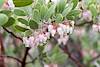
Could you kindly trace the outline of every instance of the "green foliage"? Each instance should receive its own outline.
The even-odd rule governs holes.
[[[47,11],[45,15],[45,19],[48,20],[55,12],[56,5],[55,4],[51,6]]]
[[[62,13],[63,16],[66,17],[68,13],[72,10],[73,6],[73,3],[72,3],[68,5],[69,6],[65,8]]]
[[[55,46],[51,52],[51,55],[49,57],[52,62],[55,63],[61,64],[65,62],[66,59],[67,61],[67,55],[63,53],[60,49],[58,45],[56,46]],[[61,58],[61,59],[60,60],[60,58]]]
[[[56,12],[58,13],[62,13],[62,12],[64,9],[66,5],[67,0],[59,0],[58,4],[57,2]]]
[[[41,20],[42,19],[43,20],[48,9],[49,8],[45,5],[42,5],[40,9]]]
[[[18,25],[15,25],[15,28],[21,32],[24,32],[28,30],[27,28],[22,27]]]
[[[13,25],[15,23],[15,19],[13,17],[9,17],[8,22],[3,25],[5,27],[9,27]]]
[[[34,29],[38,29],[38,23],[33,20],[30,20],[29,23],[30,28]]]
[[[14,9],[14,14],[18,16],[26,16],[27,14],[21,9]]]
[[[35,22],[39,23],[41,19],[40,13],[38,9],[34,9],[33,12],[33,18]]]
[[[12,15],[12,11],[10,10],[1,10],[0,13],[6,14],[7,16],[11,16]]]
[[[29,24],[30,23],[26,20],[22,18],[18,18],[18,21],[21,22],[21,23],[26,25],[27,27]]]
[[[3,24],[7,23],[8,19],[7,15],[0,13],[0,26],[5,25]]]
[[[96,17],[98,13],[97,14],[96,6],[93,4],[92,3],[89,7],[89,8],[91,12],[93,17]]]
[[[67,19],[72,20],[73,20],[77,17],[79,16],[80,12],[79,10],[72,10],[72,12],[71,10],[67,16],[66,15]]]
[[[63,21],[63,17],[62,14],[57,14],[56,17],[55,21],[58,22],[59,22]]]
[[[80,0],[72,0],[73,5],[73,9],[76,7],[79,1]]]
[[[42,6],[44,4],[45,0],[38,0],[38,4],[39,2]]]
[[[32,4],[33,0],[13,0],[15,6],[18,7],[22,7],[27,6],[31,4]]]
[[[0,0],[0,8],[1,8],[4,2],[4,0]]]

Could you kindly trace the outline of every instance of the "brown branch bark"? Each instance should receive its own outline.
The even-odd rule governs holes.
[[[0,55],[4,54],[4,50],[3,41],[2,34],[0,32]],[[4,58],[5,57],[0,57],[0,67],[5,67]]]
[[[22,61],[21,67],[25,67],[26,65],[26,61],[29,49],[31,48],[27,47],[26,46],[26,50]]]
[[[0,57],[9,58],[10,58],[17,61],[17,62],[22,63],[22,61],[17,58],[10,56],[0,55]]]
[[[83,56],[82,56],[80,47],[70,39],[69,40],[66,45],[62,45],[62,44],[59,46],[68,56],[77,66],[78,67],[88,67],[84,65],[83,62]],[[71,49],[75,50],[73,51],[69,50]]]
[[[7,29],[4,27],[3,28],[3,29],[14,37],[18,39],[23,42],[22,38],[20,37],[19,37],[12,32]]]
[[[87,64],[87,66],[91,64],[91,63],[99,58],[100,58],[100,54],[98,54],[98,55],[90,60]]]

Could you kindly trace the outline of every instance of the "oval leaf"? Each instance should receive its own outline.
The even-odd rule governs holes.
[[[30,20],[29,24],[30,28],[34,29],[38,29],[38,23],[33,20]]]
[[[9,27],[15,23],[15,19],[12,17],[9,18],[7,23],[2,26],[6,27]]]
[[[93,17],[96,17],[97,15],[97,11],[94,4],[91,4],[89,7],[90,12],[91,11]]]
[[[56,11],[57,13],[61,13],[64,9],[66,5],[66,1],[68,0],[59,0],[59,2],[57,4]]]
[[[40,22],[41,19],[40,14],[38,9],[34,9],[33,12],[33,18],[35,22]]]
[[[23,32],[27,31],[29,29],[19,26],[20,25],[16,25],[15,28],[20,31]]]
[[[73,7],[73,3],[71,4],[69,4],[68,7],[66,7],[62,13],[62,14],[64,17],[71,11]]]
[[[73,9],[76,7],[79,1],[80,0],[72,0],[73,5]]]
[[[40,10],[41,18],[44,19],[45,13],[46,13],[48,9],[46,5],[42,5]]]
[[[3,13],[7,15],[7,16],[11,16],[12,15],[12,11],[8,10],[1,10],[0,13]]]
[[[18,7],[22,7],[27,6],[31,4],[32,4],[33,0],[13,0],[15,6]]]
[[[57,14],[56,17],[56,22],[60,22],[64,19],[63,18],[62,14]]]
[[[23,24],[27,25],[28,26],[29,25],[27,20],[26,20],[22,18],[18,18],[18,21],[22,23]]]
[[[26,16],[26,14],[23,10],[19,9],[15,9],[14,12],[15,15],[20,16]]]
[[[51,6],[46,13],[45,18],[46,20],[50,18],[53,14],[55,11],[56,4],[55,6],[55,4]]]
[[[8,19],[7,15],[3,14],[0,13],[0,26],[5,25],[3,24],[7,23]]]

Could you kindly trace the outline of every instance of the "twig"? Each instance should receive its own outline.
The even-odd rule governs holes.
[[[5,52],[3,44],[3,39],[1,33],[0,34],[0,55],[4,54]],[[5,67],[4,58],[5,57],[1,57],[0,60],[0,67]]]
[[[32,63],[36,62],[34,61],[37,60],[37,57],[31,61],[27,62],[25,63],[27,64]]]
[[[90,60],[87,65],[88,65],[99,58],[100,58],[100,54]]]
[[[16,38],[23,42],[22,38],[20,37],[19,37],[12,32],[10,31],[4,27],[3,28],[4,30],[9,33]]]
[[[22,61],[17,58],[10,56],[0,55],[0,57],[10,58],[15,60],[19,62],[20,63],[22,63]]]
[[[22,66],[20,67],[25,67],[26,63],[26,61],[29,49],[31,48],[27,47],[26,48],[26,49],[23,60],[22,61]]]
[[[80,63],[81,62],[77,60],[73,57],[72,56],[68,49],[68,48],[67,44],[66,47],[65,45],[63,49],[60,45],[60,47],[64,52],[68,54],[68,56],[77,66],[78,67],[87,67],[85,66],[84,65]]]

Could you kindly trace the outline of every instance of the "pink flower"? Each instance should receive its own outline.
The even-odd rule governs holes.
[[[67,42],[69,38],[69,36],[67,34],[63,39],[63,44],[64,46]]]
[[[56,64],[45,64],[44,67],[58,67],[58,65]]]
[[[82,15],[84,20],[88,22],[90,22],[92,19],[92,15],[90,11],[88,10],[86,11],[84,11]]]
[[[45,32],[45,36],[49,39],[50,37],[50,33],[49,32]]]
[[[98,31],[98,25],[97,24],[93,24],[92,29],[93,27],[93,31]]]
[[[29,47],[29,41],[27,37],[23,37],[23,44],[25,44],[25,47]]]
[[[62,28],[60,27],[57,28],[57,33],[61,36],[63,36],[64,33]]]
[[[53,37],[54,37],[55,33],[56,35],[56,30],[54,29],[53,28],[50,32]]]
[[[49,31],[53,30],[53,25],[48,25],[48,31],[51,32]]]
[[[59,44],[63,43],[64,46],[67,42],[69,37],[67,34],[66,36],[62,37],[61,36],[58,40],[58,44]]]

